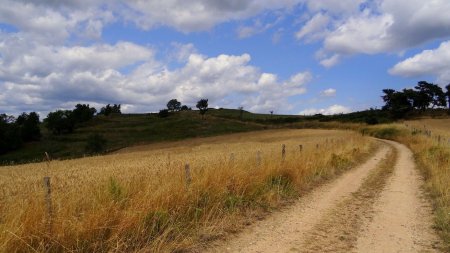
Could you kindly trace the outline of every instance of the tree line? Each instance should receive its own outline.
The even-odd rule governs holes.
[[[188,105],[183,105],[176,99],[172,99],[167,102],[166,108],[167,106],[167,109],[161,109],[158,114],[159,117],[163,118],[167,117],[173,112],[183,111],[187,111],[192,110],[192,108],[187,106]],[[199,113],[201,114],[203,119],[205,113],[208,111],[208,99],[201,99],[196,103],[196,108],[199,109]]]
[[[25,143],[34,141],[38,141],[42,138],[40,119],[39,114],[35,112],[25,113],[25,112],[17,117],[0,113],[0,155],[10,151],[18,149]],[[93,119],[95,115],[102,115],[107,116],[121,114],[121,104],[108,104],[102,108],[97,112],[96,108],[92,107],[88,104],[77,104],[73,110],[58,110],[48,113],[47,117],[43,120],[43,126],[47,128],[50,133],[54,135],[68,134],[73,132],[80,125]],[[182,105],[177,99],[172,99],[166,104],[167,108],[159,111],[158,116],[163,118],[169,116],[170,113],[181,111],[193,110],[186,105]],[[105,145],[106,141],[102,136],[95,134],[88,139],[86,150],[91,153],[96,153],[101,151]],[[196,106],[203,117],[208,109],[208,99],[202,99],[198,101]]]
[[[42,137],[40,125],[40,118],[37,112],[24,113],[16,117],[4,114],[0,114],[0,155],[19,148],[25,143],[35,141],[39,141]],[[98,111],[94,108],[89,106],[89,104],[77,104],[73,110],[58,110],[49,113],[43,121],[45,126],[52,134],[56,135],[73,132],[76,127],[80,124],[91,120]],[[121,114],[120,104],[116,104],[112,105],[108,104],[100,109],[99,115]]]
[[[424,111],[430,108],[434,109],[437,108],[446,108],[448,104],[450,110],[450,84],[445,87],[447,91],[445,91],[438,85],[424,81],[420,81],[413,89],[404,89],[401,91],[397,91],[393,89],[383,89],[383,94],[382,98],[385,104],[382,109],[390,112],[394,118],[401,118],[407,115],[407,113],[413,110],[419,110]]]

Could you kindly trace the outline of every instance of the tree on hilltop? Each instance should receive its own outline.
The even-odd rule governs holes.
[[[200,99],[197,103],[196,107],[198,108],[201,115],[202,115],[202,119],[204,119],[204,114],[207,112],[208,108],[208,99]]]
[[[75,107],[75,108],[72,113],[72,115],[76,123],[79,123],[86,122],[92,119],[97,111],[95,108],[89,106],[89,104],[77,104]]]
[[[106,106],[101,108],[99,114],[107,116],[113,114],[122,114],[122,111],[120,110],[121,104],[115,104],[111,106],[112,105],[108,104]]]
[[[181,109],[181,102],[180,102],[176,99],[172,99],[167,103],[167,107],[170,112],[174,112],[182,110]]]
[[[44,124],[45,122],[46,126],[52,133],[57,135],[63,133],[72,133],[75,127],[75,122],[72,116],[72,111],[68,110],[58,110],[54,112],[51,112],[48,114],[46,119],[44,119]]]
[[[448,106],[450,110],[450,85],[449,83],[446,87],[446,95],[448,103]]]

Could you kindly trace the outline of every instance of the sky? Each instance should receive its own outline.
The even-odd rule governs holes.
[[[258,113],[299,114],[334,114],[382,107],[382,88],[400,89],[413,87],[418,81],[424,80],[444,86],[450,81],[450,1],[446,0],[227,0],[76,0],[0,0],[0,113],[17,115],[22,112],[37,111],[43,119],[48,112],[58,109],[73,109],[77,103],[86,103],[98,109],[106,104],[121,104],[124,113],[155,112],[166,107],[166,102],[173,98],[193,108],[199,99],[208,98],[210,107],[239,108]]]

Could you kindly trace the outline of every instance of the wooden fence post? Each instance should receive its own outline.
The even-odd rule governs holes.
[[[301,145],[299,145],[299,151],[302,152],[303,146]]]
[[[262,161],[261,155],[261,151],[258,150],[256,154],[256,161],[258,168],[261,164],[261,159]]]
[[[47,212],[47,222],[48,232],[51,233],[52,227],[53,210],[52,208],[51,189],[50,177],[44,177],[44,182],[45,196],[45,200]]]
[[[234,164],[235,157],[234,153],[231,153],[230,156],[229,162],[232,164],[233,162]]]
[[[284,161],[285,160],[286,152],[286,148],[285,144],[282,144],[282,160]]]
[[[186,163],[185,168],[185,175],[186,185],[188,188],[191,183],[192,179],[191,174],[190,167],[189,163]]]

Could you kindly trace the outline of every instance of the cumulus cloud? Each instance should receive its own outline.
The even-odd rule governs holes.
[[[324,90],[319,94],[323,97],[334,97],[336,94],[336,89],[330,88],[325,90]]]
[[[321,59],[319,63],[326,68],[330,68],[334,66],[339,63],[340,59],[341,59],[341,55],[339,54],[335,54],[331,56],[327,58],[326,59],[327,55],[323,56],[326,58]]]
[[[336,105],[333,105],[327,108],[319,109],[314,108],[306,109],[298,113],[301,115],[313,115],[315,114],[332,115],[344,113],[348,113],[351,112],[351,109],[347,107],[340,105]]]
[[[427,75],[432,75],[437,77],[439,82],[445,84],[450,83],[450,70],[448,66],[450,66],[450,41],[447,41],[440,44],[438,48],[430,50],[424,50],[424,51],[397,64],[389,70],[389,74],[396,75],[407,77],[413,77]]]
[[[296,37],[297,39],[301,39],[305,38],[306,42],[310,42],[321,39],[325,37],[327,33],[327,27],[330,21],[330,19],[328,16],[321,13],[318,13],[313,17],[296,33]]]
[[[450,11],[450,2],[446,0],[438,0],[425,2],[418,0],[343,1],[306,1],[307,7],[313,15],[296,35],[298,39],[306,41],[317,38],[323,38],[323,46],[322,53],[328,54],[320,59],[322,65],[329,67],[338,63],[342,56],[357,54],[397,53],[417,46],[429,41],[450,36],[450,16],[446,14]],[[328,22],[324,17],[332,17]]]
[[[81,39],[99,39],[104,25],[113,21],[114,19],[112,10],[107,8],[101,8],[99,1],[76,1],[77,5],[71,1],[30,1],[24,0],[20,1],[4,0],[0,6],[0,23],[5,23],[13,26],[19,30],[21,35],[27,39],[46,44],[64,44],[72,35]]]
[[[152,1],[148,1],[134,0],[123,3],[127,7],[127,11],[122,11],[124,18],[136,23],[139,26],[145,29],[149,29],[156,26],[163,25],[173,27],[178,30],[184,32],[203,31],[208,30],[220,23],[232,20],[239,20],[248,18],[267,10],[274,10],[292,7],[301,0],[250,0],[228,1],[190,0]]]
[[[251,58],[249,54],[235,55],[222,54],[215,57],[208,57],[197,53],[193,45],[174,44],[177,60],[183,63],[181,67],[169,69],[167,65],[156,60],[154,49],[129,42],[119,42],[113,45],[98,43],[87,46],[59,46],[38,44],[22,39],[18,34],[0,34],[0,86],[2,90],[0,104],[0,108],[3,112],[16,113],[26,110],[38,110],[45,112],[58,108],[73,107],[74,103],[83,102],[92,104],[107,103],[120,103],[124,105],[124,111],[157,111],[172,97],[192,105],[200,98],[209,98],[212,104],[236,107],[241,104],[250,110],[265,112],[277,108],[286,103],[288,98],[305,92],[305,86],[312,78],[309,72],[297,73],[287,80],[279,80],[275,74],[263,72],[258,68],[250,64]]]

